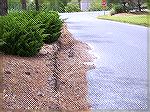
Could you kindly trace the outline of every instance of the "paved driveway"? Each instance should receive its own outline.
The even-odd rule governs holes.
[[[63,18],[68,18],[66,22],[67,22],[69,30],[76,38],[80,40],[89,44],[93,49],[89,52],[93,54],[98,58],[94,62],[97,68],[88,72],[88,78],[87,76],[89,90],[88,97],[90,103],[93,109],[139,109],[144,110],[148,108],[147,101],[147,91],[148,87],[147,76],[147,34],[148,28],[142,26],[132,25],[122,23],[96,19],[95,17],[100,14],[103,14],[103,12],[87,13],[82,12],[80,13],[61,14]]]

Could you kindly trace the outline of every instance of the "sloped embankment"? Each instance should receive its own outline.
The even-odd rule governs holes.
[[[46,110],[51,110],[74,111],[80,111],[82,110],[89,111],[89,105],[87,101],[87,87],[86,74],[87,70],[91,68],[91,67],[83,63],[88,62],[93,60],[92,56],[88,54],[89,47],[85,44],[74,39],[67,29],[66,24],[62,30],[62,34],[58,41],[54,44],[50,45],[45,44],[38,55],[34,57],[26,58],[21,58],[23,57],[0,55],[3,63],[3,80],[2,84],[3,90],[3,99],[2,110],[9,110],[16,109],[21,112],[25,109],[35,110],[36,109],[43,111]]]
[[[61,38],[59,40],[59,44],[60,48],[57,55],[57,71],[59,79],[59,83],[60,83],[58,88],[59,94],[59,104],[61,108],[61,109],[66,110],[74,111],[75,110],[85,110],[89,111],[89,107],[90,107],[87,101],[87,85],[86,72],[89,71],[87,70],[92,68],[95,66],[90,66],[85,64],[85,62],[89,62],[93,60],[93,58],[89,53],[88,55],[88,50],[91,48],[86,44],[81,42],[74,39],[70,33],[68,31],[66,25],[63,30],[63,34]]]

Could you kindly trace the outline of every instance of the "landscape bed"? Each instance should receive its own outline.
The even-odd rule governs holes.
[[[44,111],[55,110],[70,111],[81,112],[79,111],[90,112],[90,106],[87,101],[87,89],[86,72],[95,66],[90,66],[85,64],[85,62],[89,62],[93,60],[92,56],[87,53],[90,48],[87,44],[81,42],[74,39],[67,29],[67,25],[64,25],[62,31],[60,38],[55,42],[51,44],[44,44],[42,48],[38,54],[34,56],[30,57],[22,57],[10,55],[5,55],[1,54],[0,57],[2,60],[2,67],[3,81],[2,83],[3,87],[3,91],[2,96],[3,102],[1,106],[1,110],[4,111],[15,110],[19,112],[23,111],[26,109],[33,111],[38,110]]]

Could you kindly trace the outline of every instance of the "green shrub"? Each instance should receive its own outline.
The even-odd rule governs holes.
[[[43,40],[45,36],[43,32],[44,32],[44,29],[40,28],[41,24],[37,24],[37,22],[34,18],[34,13],[30,12],[31,13],[12,13],[7,16],[3,17],[0,18],[0,26],[1,24],[0,33],[1,31],[0,36],[0,51],[1,51],[7,54],[23,56],[32,56],[38,53],[41,48],[43,44]]]
[[[20,12],[10,13],[6,16],[2,17],[0,17],[0,52],[3,52],[7,54],[23,56],[33,56],[37,54],[41,48],[44,42],[47,43],[51,43],[55,41],[57,41],[61,34],[62,21],[59,18],[59,16],[57,12],[41,12],[32,11],[28,12]]]
[[[112,8],[112,4],[108,3],[106,7],[105,8],[104,10],[103,7],[101,4],[101,0],[92,0],[91,4],[90,5],[89,11],[96,11],[109,10]]]
[[[124,10],[123,6],[118,4],[119,5],[115,5],[114,4],[113,9],[116,15],[118,13],[123,13],[124,11]]]
[[[57,41],[61,34],[62,22],[60,18],[58,17],[60,17],[58,13],[53,11],[49,11],[51,12],[43,12],[36,16],[38,17],[36,17],[37,19],[40,23],[41,24],[43,25],[40,27],[46,29],[44,30],[44,34],[48,34],[49,35],[45,37],[44,42],[48,44],[52,43],[53,42]]]
[[[111,17],[113,15],[115,15],[115,10],[113,9],[111,9],[110,13]]]
[[[102,11],[103,9],[101,5],[97,2],[92,2],[94,3],[91,3],[89,11]]]
[[[0,16],[0,37],[3,33],[3,22],[2,19],[3,21],[3,16]],[[1,47],[4,43],[3,39],[1,37],[0,40],[0,49]],[[1,51],[0,50],[0,52],[1,52]]]
[[[57,41],[61,34],[61,32],[62,24],[63,24],[61,19],[60,18],[60,17],[58,13],[59,12],[53,11],[44,12],[44,11],[37,14],[37,13],[33,11],[31,16],[36,18],[34,19],[39,23],[37,24],[41,24],[41,26],[39,27],[44,29],[44,34],[48,35],[44,38],[44,43],[45,43],[49,44],[54,42]]]
[[[65,5],[65,12],[81,12],[81,10],[78,4],[73,4],[69,3],[69,5],[68,3],[66,7]]]

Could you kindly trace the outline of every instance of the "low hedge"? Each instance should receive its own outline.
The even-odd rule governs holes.
[[[60,34],[61,26],[62,28],[62,23],[59,17],[58,13],[54,12],[37,12],[34,11],[30,12],[22,12],[10,13],[6,16],[2,17],[0,17],[0,52],[6,53],[7,54],[23,56],[33,56],[37,54],[43,45],[44,41],[46,43],[51,43],[55,41],[59,38]]]
[[[122,5],[118,4],[113,6],[113,10],[115,14],[122,13],[124,12],[124,9]]]
[[[44,34],[49,34],[45,37],[44,42],[45,43],[49,44],[54,42],[57,41],[61,34],[62,23],[61,19],[58,18],[60,17],[58,13],[54,11],[50,11],[52,12],[43,12],[37,15],[36,19],[37,17],[37,19],[40,23],[41,24],[43,25],[40,27],[46,29],[44,30]]]

